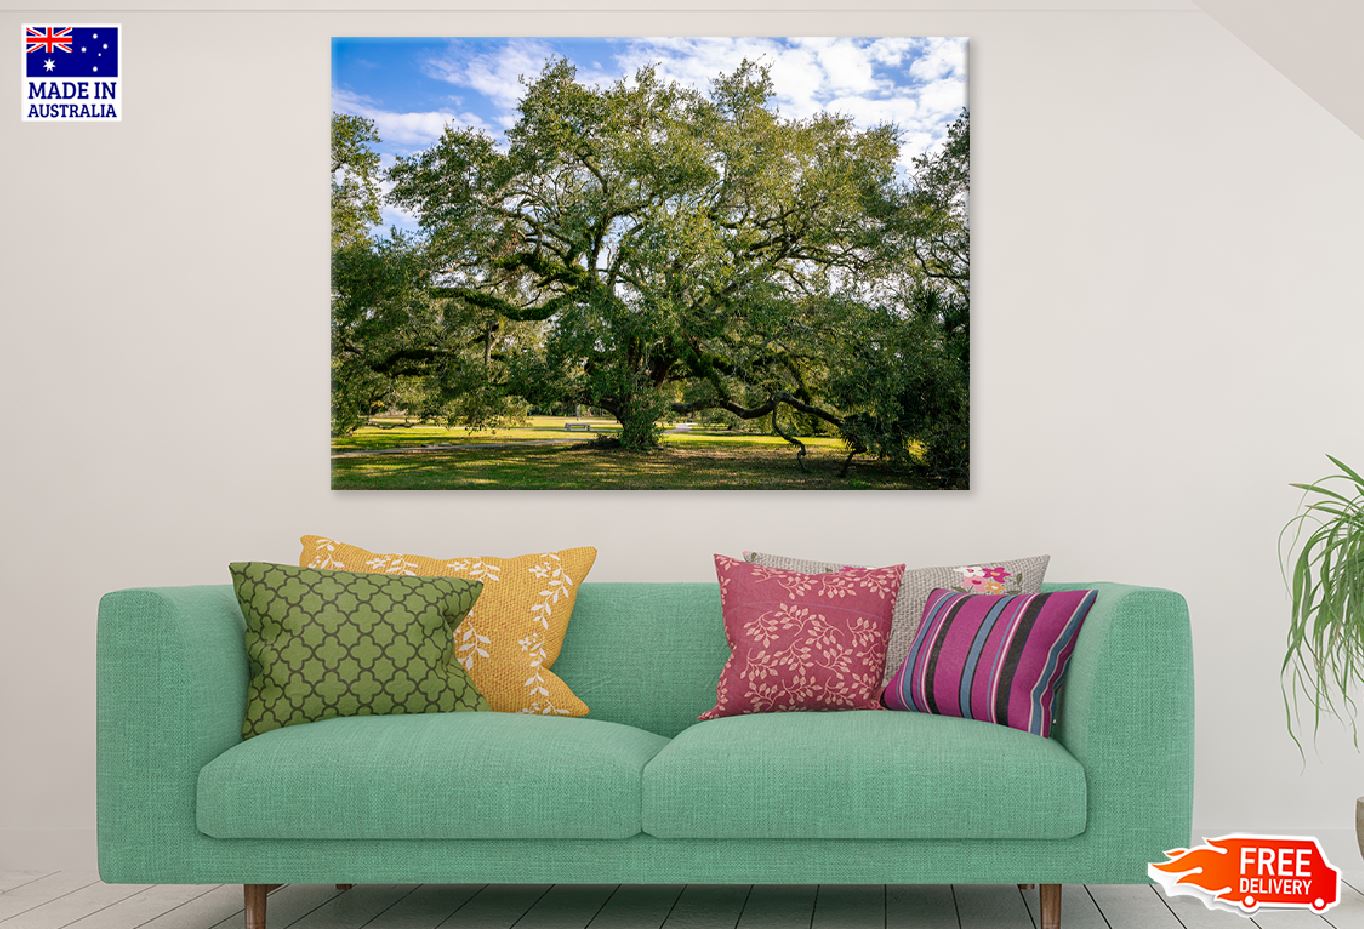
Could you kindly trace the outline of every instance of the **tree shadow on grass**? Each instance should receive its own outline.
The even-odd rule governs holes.
[[[838,477],[843,455],[834,450],[813,449],[803,470],[787,446],[725,449],[664,447],[647,453],[579,446],[565,447],[543,446],[484,449],[471,446],[416,455],[375,455],[333,459],[333,488],[340,489],[932,489],[938,486],[919,475],[898,471],[876,462],[855,464],[848,478]]]

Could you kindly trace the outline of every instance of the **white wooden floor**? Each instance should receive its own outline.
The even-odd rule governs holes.
[[[806,885],[362,885],[343,892],[330,885],[288,885],[270,893],[268,929],[683,929],[1036,929],[1037,893],[1022,893],[1014,885]],[[0,872],[0,929],[237,929],[242,925],[241,886],[107,885],[89,872]],[[1066,886],[1063,903],[1063,929],[1320,929],[1364,929],[1364,895],[1351,880],[1338,907],[1321,917],[1304,911],[1262,912],[1249,920],[1230,913],[1212,913],[1190,897],[1167,900],[1151,886],[1123,885]]]

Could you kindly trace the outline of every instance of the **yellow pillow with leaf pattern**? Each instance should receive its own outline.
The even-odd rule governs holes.
[[[454,633],[455,656],[493,710],[579,717],[588,715],[588,708],[551,669],[559,654],[580,586],[595,561],[596,549],[585,547],[507,558],[477,557],[432,558],[408,554],[376,553],[328,538],[310,535],[301,537],[303,548],[299,562],[301,567],[385,574],[456,577],[482,582],[482,593]]]

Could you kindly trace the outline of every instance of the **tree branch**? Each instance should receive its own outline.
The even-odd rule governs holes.
[[[386,375],[397,375],[415,373],[421,373],[425,366],[416,363],[434,361],[448,354],[442,351],[431,349],[408,348],[394,351],[382,360],[366,363],[367,367],[376,373]]]
[[[780,423],[779,408],[774,408],[772,415],[772,430],[789,443],[797,446],[799,450],[796,457],[799,468],[803,471],[807,465],[805,461],[808,451],[804,443],[781,427]]]
[[[461,299],[475,306],[495,312],[507,319],[514,321],[542,321],[550,318],[562,310],[575,304],[579,298],[574,294],[560,294],[552,297],[543,304],[527,307],[519,306],[501,297],[473,288],[437,286],[431,289],[436,296]]]

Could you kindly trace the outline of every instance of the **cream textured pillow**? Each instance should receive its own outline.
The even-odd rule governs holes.
[[[580,586],[595,561],[596,549],[587,547],[508,558],[478,557],[434,558],[408,554],[376,553],[322,536],[303,536],[299,566],[370,573],[457,577],[482,582],[482,593],[454,634],[455,656],[493,710],[569,716],[587,716],[588,708],[551,669],[559,654]]]
[[[1040,591],[1050,555],[949,567],[909,569],[905,571],[894,610],[886,658],[883,683],[888,682],[903,663],[914,641],[928,597],[935,587],[965,593],[996,594]],[[745,552],[746,560],[763,566],[807,573],[835,572],[848,565],[842,562],[828,562],[757,552]]]

